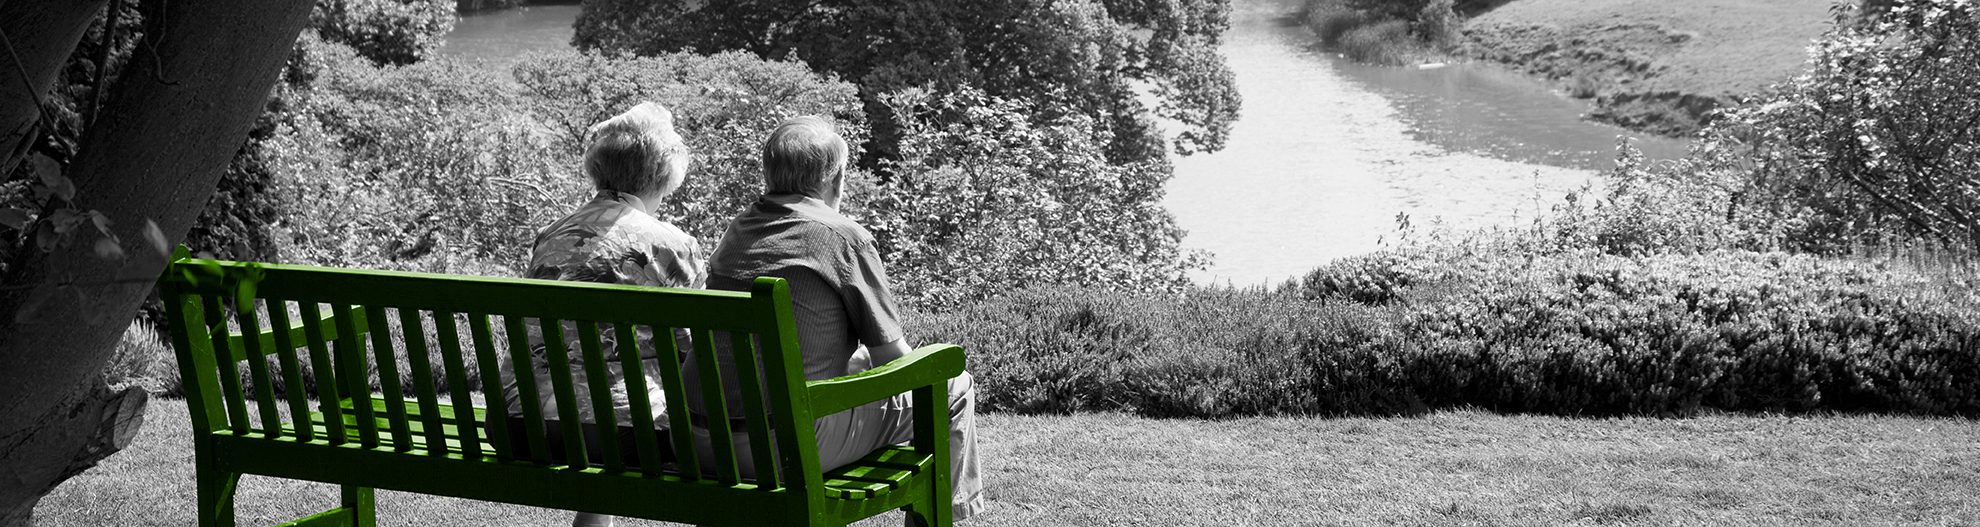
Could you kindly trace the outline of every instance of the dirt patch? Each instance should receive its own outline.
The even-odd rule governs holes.
[[[1799,71],[1808,45],[1829,27],[1828,3],[1820,0],[1667,0],[1656,2],[1621,0],[1518,0],[1472,19],[1466,25],[1460,54],[1476,59],[1498,62],[1550,80],[1571,96],[1594,99],[1596,107],[1589,118],[1670,136],[1687,134],[1703,126],[1714,110],[1734,103],[1739,96],[1754,93]]]

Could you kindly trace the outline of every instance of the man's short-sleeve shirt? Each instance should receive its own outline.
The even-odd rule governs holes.
[[[776,276],[792,281],[792,294],[801,350],[805,361],[807,378],[815,380],[844,374],[846,362],[860,345],[876,346],[905,338],[899,323],[899,310],[891,292],[871,233],[818,199],[792,194],[767,195],[734,219],[710,261],[710,289],[747,290],[755,277]]]

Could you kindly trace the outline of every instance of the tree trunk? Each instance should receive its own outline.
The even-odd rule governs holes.
[[[33,504],[54,487],[122,446],[136,429],[144,406],[142,393],[114,393],[104,387],[101,372],[121,334],[167,260],[157,244],[182,239],[213,192],[227,162],[241,146],[306,20],[312,1],[204,0],[157,2],[158,12],[147,12],[147,33],[112,91],[102,116],[84,133],[78,156],[66,171],[77,185],[75,207],[107,214],[127,258],[101,258],[90,249],[96,234],[80,234],[49,254],[27,249],[0,289],[0,395],[0,526],[31,525]],[[29,3],[40,8],[74,2],[12,0],[7,8]],[[147,222],[155,222],[160,235],[147,235]]]
[[[10,173],[32,145],[41,108],[37,103],[49,89],[91,23],[107,4],[107,0],[62,0],[52,2],[0,1],[0,34],[5,40],[0,48],[0,84],[0,178]]]

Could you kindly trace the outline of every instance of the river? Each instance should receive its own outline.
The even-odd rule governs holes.
[[[1461,64],[1432,68],[1381,67],[1358,64],[1316,48],[1304,28],[1284,20],[1299,0],[1236,0],[1222,49],[1236,75],[1245,106],[1224,151],[1179,158],[1164,204],[1188,233],[1183,245],[1212,253],[1214,265],[1193,277],[1201,284],[1249,285],[1278,283],[1333,259],[1377,250],[1396,239],[1399,214],[1421,229],[1440,225],[1454,229],[1512,225],[1546,211],[1566,193],[1595,182],[1600,171],[1610,166],[1618,136],[1628,136],[1653,159],[1681,155],[1682,141],[1642,136],[1579,118],[1590,106],[1557,94],[1541,83],[1491,65]],[[463,16],[440,52],[506,66],[527,51],[568,46],[578,5],[542,5]]]

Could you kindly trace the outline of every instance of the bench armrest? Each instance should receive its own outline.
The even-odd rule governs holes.
[[[856,374],[826,380],[805,382],[805,387],[809,391],[814,416],[821,417],[936,383],[942,383],[961,374],[964,368],[965,356],[963,348],[953,344],[934,344],[919,348],[887,364]]]
[[[247,335],[229,330],[227,335],[228,349],[236,361],[249,359],[245,342]],[[335,314],[323,313],[317,323],[326,342],[336,341],[344,336],[338,334]],[[254,337],[259,341],[261,354],[266,355],[277,352],[277,344],[275,338],[277,329],[271,328],[256,333]],[[307,346],[305,327],[311,321],[293,321],[288,329],[289,335],[289,342],[297,348]],[[365,335],[368,331],[368,322],[362,309],[354,309],[350,311],[354,337]]]

